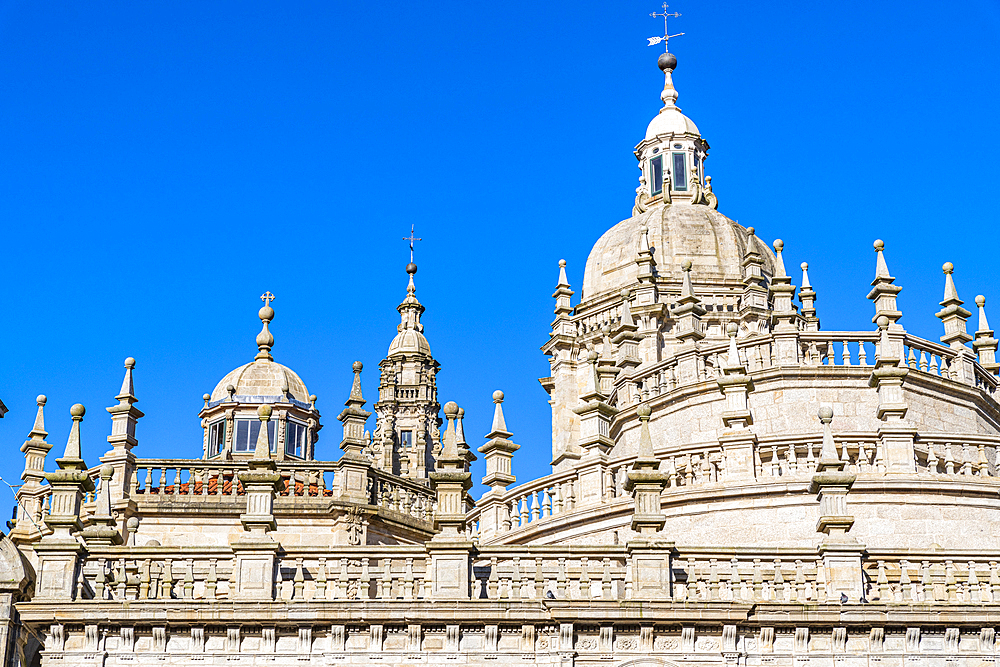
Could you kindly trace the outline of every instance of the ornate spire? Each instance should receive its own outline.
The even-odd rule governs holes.
[[[955,266],[950,262],[946,262],[942,267],[945,277],[944,299],[940,303],[942,310],[935,314],[944,324],[945,334],[939,338],[944,343],[948,344],[953,348],[963,348],[973,337],[968,334],[966,323],[971,314],[968,310],[962,307],[963,301],[959,298],[952,275]]]
[[[261,360],[274,361],[271,352],[274,342],[274,337],[269,331],[269,324],[273,319],[274,315],[274,311],[269,303],[275,299],[274,295],[267,291],[260,298],[264,301],[265,305],[259,310],[258,315],[262,322],[262,331],[257,335],[256,340],[259,352],[255,357],[256,360]]]
[[[504,399],[503,391],[497,390],[492,394],[492,399],[495,404],[494,414],[490,433],[485,437],[490,438],[508,438],[513,434],[508,432],[502,407],[502,403]]]
[[[694,293],[691,275],[692,263],[689,259],[682,262],[683,278],[680,296],[672,314],[677,322],[675,337],[682,342],[701,340],[705,335],[701,328],[701,318],[707,311],[701,305],[701,301]]]
[[[270,405],[263,404],[257,410],[258,417],[261,423],[260,428],[256,442],[253,458],[259,461],[271,461],[271,448],[268,430],[268,423],[272,414],[272,409]]]
[[[119,394],[114,398],[119,401],[117,405],[106,408],[112,417],[112,433],[107,438],[114,450],[129,452],[138,444],[135,436],[137,420],[145,415],[133,405],[139,401],[134,394],[133,373],[136,363],[135,358],[129,357],[124,360],[125,373]],[[122,481],[124,475],[120,473],[117,481]]]
[[[71,407],[70,412],[73,422],[63,457],[56,460],[61,470],[85,470],[86,466],[81,456],[80,426],[85,414],[85,407],[81,404],[75,404]]]
[[[805,321],[807,331],[819,331],[819,320],[816,314],[815,302],[816,300],[816,293],[810,283],[808,273],[808,263],[802,262],[800,266],[802,273],[802,285],[799,291],[799,296],[802,306],[802,314]]]
[[[417,264],[410,262],[405,269],[409,277],[406,297],[397,308],[401,316],[401,322],[398,327],[398,331],[409,329],[419,332],[423,332],[423,327],[420,321],[420,315],[426,310],[415,296],[416,288],[415,289],[414,276],[417,271]]]
[[[1000,365],[996,361],[996,354],[999,342],[993,336],[994,331],[990,329],[985,310],[986,298],[982,295],[978,295],[975,300],[979,311],[978,328],[976,332],[973,347],[978,356],[979,362],[987,371],[996,374],[1000,369]]]
[[[481,479],[484,485],[491,487],[491,491],[501,493],[515,480],[511,467],[512,454],[519,449],[519,445],[510,441],[511,434],[507,429],[502,408],[504,397],[503,391],[497,390],[491,395],[495,406],[491,432],[485,436],[489,440],[478,449],[484,456],[486,467],[486,475]],[[494,519],[494,527],[499,523]]]
[[[48,434],[45,430],[44,425],[44,415],[43,410],[47,400],[46,395],[38,395],[36,399],[37,409],[33,427],[29,435],[30,439],[34,441],[44,441]]]
[[[875,241],[873,245],[877,256],[875,277],[871,284],[872,288],[867,297],[874,302],[876,311],[872,319],[873,324],[882,316],[887,318],[891,327],[903,316],[896,308],[896,298],[902,287],[893,284],[895,278],[890,275],[884,256],[884,242],[880,239]]]
[[[829,470],[840,471],[844,469],[845,463],[838,456],[836,446],[832,435],[831,424],[833,416],[833,409],[827,406],[822,406],[818,412],[818,416],[823,428],[823,438],[819,461],[816,469],[821,472]]]

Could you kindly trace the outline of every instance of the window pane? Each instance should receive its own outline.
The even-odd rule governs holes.
[[[267,430],[269,440],[271,454],[276,452],[277,440],[275,433],[276,433],[276,420],[271,420],[267,422],[268,427]]]
[[[246,451],[254,451],[260,430],[260,420],[253,420],[249,422],[249,439]]]
[[[412,445],[412,438],[413,432],[408,430],[400,432],[400,441],[402,446],[409,449]]]
[[[661,193],[663,188],[663,174],[662,155],[660,155],[650,159],[650,176],[651,180],[650,187],[650,195],[657,195]]]
[[[247,420],[237,420],[234,442],[234,451],[248,451],[249,435],[250,422]]]
[[[684,153],[673,153],[673,189],[679,191],[687,191],[686,157]]]
[[[302,457],[302,443],[304,431],[304,426],[292,421],[288,421],[286,431],[286,454]]]

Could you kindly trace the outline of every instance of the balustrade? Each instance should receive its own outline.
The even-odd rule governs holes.
[[[969,604],[986,603],[1000,603],[1000,569],[994,552],[988,556],[982,554],[918,555],[877,552],[869,552],[869,557],[863,565],[867,601],[880,603],[953,602]]]
[[[729,556],[718,554],[713,557],[709,554],[698,555],[681,550],[680,555],[673,560],[674,599],[681,601],[718,602],[735,602],[768,601],[783,603],[818,603],[828,600],[826,572],[822,560],[807,552],[787,554],[776,557],[772,554]]]
[[[508,549],[482,549],[473,564],[473,577],[471,583],[471,598],[476,599],[503,600],[543,599],[548,598],[581,600],[586,599],[621,600],[631,596],[631,583],[629,579],[628,557],[622,549],[597,548],[580,553],[577,548],[571,553],[526,548],[514,554]]]

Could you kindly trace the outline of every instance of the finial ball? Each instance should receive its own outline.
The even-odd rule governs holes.
[[[310,402],[315,403],[317,400],[317,396],[314,394],[313,394],[309,396],[309,398]]]
[[[747,231],[750,236],[754,236],[755,234],[755,228],[752,226],[751,226],[747,228]]]
[[[202,399],[206,402],[210,401],[211,397],[212,396],[208,393],[204,393]]]
[[[114,473],[114,467],[109,464],[104,464],[100,469],[100,479],[105,480],[111,479]]]
[[[126,527],[129,532],[136,532],[138,528],[139,524],[139,520],[136,516],[131,516],[126,522]]]
[[[417,265],[412,262],[407,264],[405,270],[408,274],[412,275],[416,273],[417,271]]]
[[[133,357],[129,357],[124,360],[124,365],[126,369],[132,369],[135,367],[136,363],[135,359]]]
[[[45,405],[47,401],[47,397],[45,395],[41,394],[36,397],[36,404],[39,406],[43,406]]]
[[[975,301],[976,305],[981,308],[985,306],[986,300],[985,296],[983,295],[980,295],[976,296]],[[39,398],[43,398],[45,397],[41,397]]]
[[[459,407],[457,412],[457,416],[458,420],[463,418],[465,413],[464,408]]]
[[[235,393],[236,389],[234,385],[230,384],[229,383],[226,387],[226,389],[227,393],[231,395]]]
[[[360,361],[355,361],[352,365],[352,369],[354,373],[358,373],[362,372],[363,368],[363,363]]]
[[[671,71],[675,69],[677,64],[677,57],[670,53],[663,53],[658,57],[657,64],[660,69],[664,71],[670,70]]]
[[[727,334],[731,337],[736,335],[738,330],[738,326],[733,322],[727,323],[726,330]]]
[[[497,390],[493,392],[492,397],[493,402],[498,404],[503,402],[504,398],[504,394],[501,390]]]
[[[73,405],[70,409],[70,413],[72,417],[77,418],[82,418],[85,414],[85,407],[81,404],[78,403]]]
[[[270,306],[266,305],[261,307],[258,313],[259,318],[263,321],[270,322],[274,317],[274,310]]]
[[[819,407],[818,416],[821,421],[825,423],[832,420],[833,414],[833,409],[828,406]]]
[[[593,351],[590,351],[587,357],[588,362],[593,363],[598,359],[598,355],[597,352],[592,350]]]
[[[651,407],[647,404],[643,403],[638,406],[636,411],[637,415],[641,419],[646,419],[650,417],[651,413]]]
[[[692,266],[692,262],[689,260],[684,260],[682,263],[681,267],[683,271],[687,272],[691,271]]]
[[[949,274],[953,273],[954,267],[954,265],[950,262],[945,262],[942,267],[942,269],[945,274]]]
[[[626,288],[625,288],[620,291],[620,293],[623,299],[627,299],[630,297],[631,291],[630,289]]]
[[[260,405],[257,411],[257,415],[261,421],[265,421],[269,420],[272,414],[272,409],[270,405]]]
[[[443,406],[443,410],[446,416],[453,418],[457,414],[458,410],[458,405],[453,401],[449,401]]]
[[[875,251],[880,252],[884,250],[884,243],[881,239],[877,239],[876,241],[875,239],[873,246],[875,250]]]
[[[802,262],[800,266],[801,270],[806,271],[808,270],[808,263],[806,262]]]
[[[565,267],[567,264],[566,260],[564,259],[560,259],[558,262],[558,266],[561,268],[565,268]]]
[[[889,320],[886,316],[882,315],[877,318],[876,323],[879,329],[886,329],[889,325]]]
[[[773,246],[776,252],[781,252],[783,248],[783,242],[781,239],[777,239],[773,242]]]

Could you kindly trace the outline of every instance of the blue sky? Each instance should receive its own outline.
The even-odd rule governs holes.
[[[352,360],[364,361],[363,386],[370,401],[377,391],[377,367],[399,322],[395,307],[405,295],[408,230],[417,229],[418,296],[426,307],[425,330],[440,364],[440,397],[465,407],[467,439],[476,447],[489,429],[494,388],[506,392],[507,424],[520,446],[513,468],[521,482],[543,473],[550,458],[549,405],[537,379],[549,373],[539,346],[547,340],[559,258],[567,259],[570,282],[578,291],[587,254],[601,233],[630,213],[638,172],[632,150],[658,108],[662,77],[646,39],[662,30],[656,2],[363,3],[327,2],[0,1],[0,221],[3,352],[0,356],[0,397],[11,411],[0,423],[0,475],[14,483],[23,467],[19,446],[32,426],[35,395],[46,393],[48,438],[60,455],[70,427],[69,405],[85,403],[84,456],[92,466],[104,451],[125,356],[137,358],[135,384],[142,411],[137,456],[200,456],[199,398],[229,370],[252,359],[262,291],[275,293],[274,358],[299,372],[325,414],[318,455],[338,457],[339,412],[350,388]],[[1000,291],[996,287],[999,86],[994,71],[1000,59],[1000,4],[996,0],[820,3],[677,0],[676,39],[678,103],[713,147],[706,165],[724,212],[769,240],[783,238],[789,267],[808,260],[823,329],[869,329],[872,307],[865,299],[874,270],[873,239],[884,238],[907,329],[936,340],[944,261],[955,262],[958,290],[969,306],[983,292],[1000,328]]]

